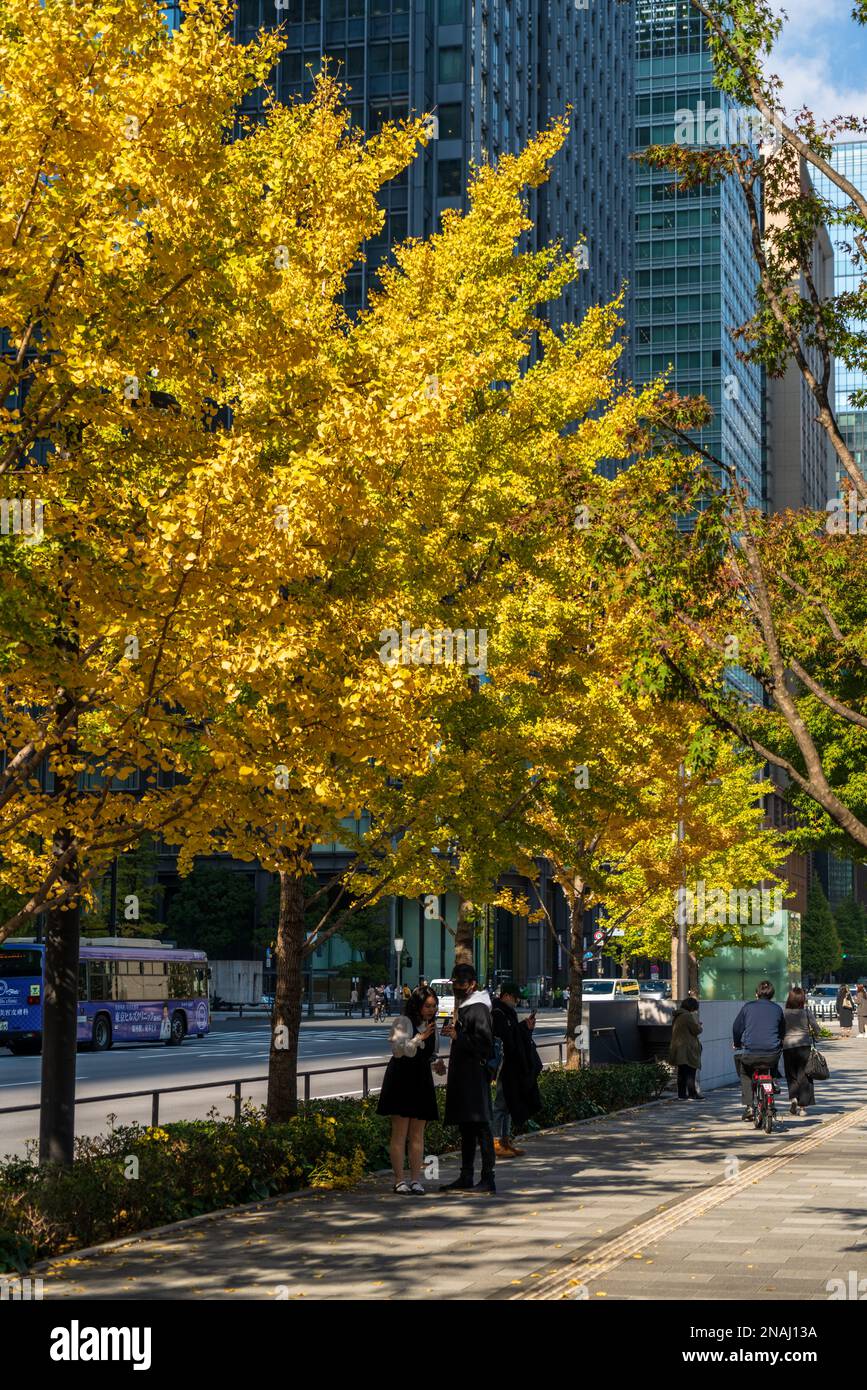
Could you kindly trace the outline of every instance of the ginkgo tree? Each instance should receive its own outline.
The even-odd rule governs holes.
[[[0,17],[0,246],[0,321],[4,326],[0,465],[8,488],[0,553],[4,576],[0,639],[3,663],[0,851],[3,888],[24,900],[0,928],[0,937],[42,915],[46,920],[42,1156],[70,1162],[72,1147],[80,899],[114,856],[148,834],[193,834],[202,822],[203,798],[219,769],[226,710],[237,706],[233,672],[253,665],[291,586],[322,582],[308,555],[294,565],[284,519],[291,510],[305,534],[318,523],[314,514],[319,419],[311,403],[352,389],[342,372],[346,319],[339,302],[346,271],[383,220],[377,191],[413,157],[419,126],[390,126],[368,141],[350,132],[336,86],[325,79],[305,106],[270,108],[265,122],[229,141],[243,94],[265,80],[282,48],[279,34],[236,47],[229,31],[230,4],[208,0],[189,5],[179,31],[167,32],[159,4],[11,0]],[[274,484],[274,451],[303,455],[293,479]],[[263,561],[263,530],[282,542],[282,562]],[[305,643],[283,639],[296,661],[290,680],[304,667]]]
[[[275,422],[271,501],[292,497],[281,528],[264,527],[251,563],[281,577],[281,599],[262,628],[255,661],[241,648],[227,684],[235,700],[222,714],[219,771],[208,788],[202,825],[185,830],[181,867],[214,846],[260,862],[281,876],[268,1115],[283,1119],[297,1104],[295,1071],[303,960],[338,929],[347,912],[395,892],[433,892],[436,862],[416,847],[442,835],[450,804],[472,798],[480,736],[505,599],[533,567],[540,525],[552,526],[551,501],[571,473],[587,474],[629,440],[646,405],[617,384],[616,312],[601,308],[558,335],[548,329],[536,311],[577,273],[575,260],[555,249],[521,254],[519,243],[528,226],[526,189],[542,180],[565,131],[557,126],[517,156],[480,170],[472,182],[467,215],[452,214],[432,239],[400,248],[369,308],[335,340],[341,368],[352,389],[321,396],[314,445],[306,457],[299,448],[279,450],[279,416]],[[305,886],[318,842],[340,840],[356,854],[330,892],[314,890],[324,911],[311,933]],[[497,834],[500,786],[487,787],[474,846],[463,848],[464,871],[475,856],[493,882],[508,862],[506,845]],[[371,829],[357,836],[344,826],[365,812]],[[509,776],[521,777],[520,757]]]

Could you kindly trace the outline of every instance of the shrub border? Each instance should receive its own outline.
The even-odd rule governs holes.
[[[100,1256],[139,1242],[158,1238],[166,1234],[257,1210],[266,1210],[303,1199],[310,1200],[323,1195],[315,1188],[304,1187],[294,1192],[281,1194],[241,1205],[182,1219],[177,1222],[145,1230],[95,1246],[76,1248],[63,1255],[44,1258],[30,1267],[30,1272],[37,1274],[54,1273],[60,1274],[68,1260],[81,1260]],[[672,1103],[676,1097],[661,1094],[637,1105],[538,1130],[538,1136],[545,1136],[569,1129],[598,1123],[643,1111],[652,1106]],[[357,1192],[364,1183],[391,1174],[391,1167],[371,1171],[346,1192]],[[535,1141],[537,1133],[521,1134],[521,1141]],[[456,1148],[445,1153],[457,1153]]]

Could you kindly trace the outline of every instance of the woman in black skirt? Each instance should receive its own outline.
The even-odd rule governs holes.
[[[394,1192],[404,1195],[423,1195],[425,1191],[421,1181],[424,1149],[424,1132],[426,1121],[438,1119],[432,1068],[442,1075],[445,1070],[444,1064],[436,1058],[436,1019],[439,997],[427,987],[420,987],[413,991],[402,1015],[393,1022],[389,1039],[393,1054],[386,1071],[377,1109],[379,1114],[391,1116],[392,1122],[390,1155],[395,1181]],[[404,1163],[407,1146],[409,1154],[410,1181],[404,1179]]]

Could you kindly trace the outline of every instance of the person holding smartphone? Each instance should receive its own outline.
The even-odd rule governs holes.
[[[536,1020],[535,1009],[526,1020],[519,1020],[517,1010],[520,991],[515,983],[502,984],[498,998],[493,1002],[492,1017],[494,1035],[501,1040],[503,1049],[501,1066],[498,1074],[493,1113],[494,1143],[497,1158],[513,1158],[525,1153],[512,1142],[512,1127],[522,1126],[542,1108],[537,1079],[542,1067],[533,1037]]]
[[[390,1154],[394,1178],[394,1192],[399,1195],[424,1195],[425,1190],[421,1180],[424,1151],[424,1133],[426,1121],[439,1119],[432,1071],[444,1075],[445,1067],[436,1054],[436,1020],[439,998],[433,990],[419,987],[412,992],[402,1015],[393,1020],[389,1039],[393,1055],[387,1067],[377,1107],[378,1114],[391,1116],[392,1127]],[[404,1167],[408,1149],[409,1181],[404,1178]]]

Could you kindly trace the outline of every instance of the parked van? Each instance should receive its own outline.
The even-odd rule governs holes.
[[[584,999],[591,1003],[597,1000],[638,1000],[640,996],[639,982],[635,979],[613,979],[589,977],[584,977],[582,991]]]
[[[452,1016],[455,1008],[454,987],[451,979],[435,979],[430,982],[430,987],[438,996],[438,1008],[437,1017],[441,1019]]]

